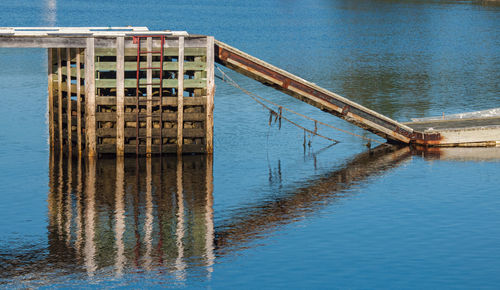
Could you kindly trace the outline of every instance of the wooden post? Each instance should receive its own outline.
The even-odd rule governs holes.
[[[67,143],[68,151],[69,155],[71,155],[72,149],[72,110],[71,87],[71,49],[67,47],[66,52],[66,71],[67,95],[66,93],[67,99],[67,106],[66,110],[67,118]]]
[[[124,156],[124,93],[125,95],[124,86],[124,52],[125,54],[124,45],[124,37],[117,37],[116,50],[116,107],[117,105],[116,112],[116,156]]]
[[[215,90],[214,75],[214,38],[211,36],[207,36],[207,55],[206,60],[207,80],[206,113],[206,154],[213,154],[213,128],[214,126],[213,121],[214,99]]]
[[[85,99],[86,108],[85,112],[86,118],[85,125],[86,147],[86,152],[87,156],[91,157],[96,156],[96,121],[95,117],[96,109],[95,80],[95,49],[94,44],[95,40],[94,37],[88,37],[86,41],[85,60],[85,89],[86,101]]]
[[[81,71],[80,67],[81,65],[81,61],[80,57],[81,49],[77,48],[76,59],[76,86],[77,108],[76,114],[77,120],[77,138],[78,156],[81,157],[82,151],[82,130],[81,117],[82,119],[81,110]]]
[[[147,74],[147,101],[146,132],[146,155],[149,156],[151,155],[152,145],[152,116],[151,118],[152,112],[152,68],[151,70],[152,64],[152,53],[147,53],[147,70],[146,68]],[[153,51],[153,44],[152,37],[147,37],[147,51],[149,52]]]
[[[50,148],[53,149],[54,144],[55,140],[54,125],[54,111],[53,78],[53,50],[54,49],[51,48],[47,49],[48,57],[48,72],[47,70],[48,78],[48,102],[49,122]]]
[[[178,106],[177,111],[178,115],[177,122],[177,153],[178,155],[182,154],[183,140],[183,107],[184,107],[183,103],[184,81],[184,37],[180,36],[179,39],[178,65],[178,86],[177,90],[178,98]]]
[[[62,150],[63,146],[63,138],[62,121],[63,117],[62,116],[63,113],[62,108],[63,99],[62,96],[62,73],[61,52],[61,48],[57,48],[57,54],[58,76],[58,127],[59,150]]]

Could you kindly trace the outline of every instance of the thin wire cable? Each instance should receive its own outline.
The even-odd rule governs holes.
[[[274,105],[287,111],[302,117],[306,119],[311,120],[317,123],[325,126],[359,138],[365,139],[365,140],[382,144],[387,144],[377,140],[350,132],[336,127],[299,113],[285,107],[277,104],[269,100],[257,95],[250,92],[240,86],[233,80],[223,71],[217,66],[216,67],[223,75],[223,77],[216,76],[223,81],[241,90],[254,99],[257,98],[270,104]],[[283,118],[283,115],[278,114]]]
[[[235,81],[232,85],[246,93],[248,95],[255,101],[271,112],[275,115],[280,117],[282,119],[288,121],[288,122],[310,134],[320,137],[335,143],[340,143],[340,141],[334,139],[320,134],[302,126],[291,120],[281,115],[277,112],[271,108],[255,97],[254,97],[252,93],[239,86]],[[218,76],[216,76],[220,79],[228,83],[227,81],[222,78]]]

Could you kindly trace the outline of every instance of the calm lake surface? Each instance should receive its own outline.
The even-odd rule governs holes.
[[[48,146],[46,51],[41,49],[0,49],[0,124],[0,287],[75,287],[302,288],[498,288],[500,278],[500,148],[427,151],[379,147],[367,153],[366,141],[337,131],[319,128],[326,135],[342,142],[333,146],[325,140],[305,136],[310,145],[303,147],[304,133],[288,124],[268,126],[269,113],[238,90],[218,81],[215,104],[215,152],[213,157],[194,156],[135,159],[78,160],[51,153]],[[456,113],[500,107],[500,5],[492,2],[450,1],[162,1],[34,1],[5,0],[0,5],[1,26],[147,26],[151,29],[187,30],[191,33],[207,34],[397,120]],[[277,91],[225,69],[244,88],[314,118],[367,137],[376,137]],[[311,129],[315,124],[296,119]]]

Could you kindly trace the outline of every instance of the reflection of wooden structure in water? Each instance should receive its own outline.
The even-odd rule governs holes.
[[[496,162],[500,161],[500,147],[487,147],[479,148],[461,147],[457,148],[453,147],[449,147],[441,148],[442,147],[425,148],[417,147],[417,151],[415,151],[415,154],[422,156],[427,159],[435,160],[458,161],[486,162],[491,161]]]
[[[395,167],[411,156],[409,146],[397,150],[393,147],[384,146],[359,155],[338,169],[313,180],[304,181],[304,186],[287,191],[270,202],[267,198],[262,203],[258,202],[234,212],[227,221],[215,228],[213,213],[213,188],[212,157],[208,155],[181,156],[181,158],[141,159],[137,167],[136,159],[85,159],[85,165],[81,159],[66,158],[61,154],[51,154],[48,205],[48,255],[42,259],[34,253],[46,251],[30,244],[27,256],[17,255],[2,275],[15,275],[22,267],[22,272],[39,277],[45,274],[54,279],[54,272],[61,273],[70,268],[71,273],[80,272],[86,275],[120,275],[132,268],[148,271],[167,270],[177,282],[186,279],[193,270],[210,277],[216,256],[224,255],[246,247],[249,242],[266,236],[281,225],[295,222],[306,214],[313,213],[321,207],[344,196],[337,194],[364,180]],[[50,266],[51,261],[57,261],[56,265]]]
[[[248,206],[242,207],[238,210],[228,219],[219,223],[216,229],[216,238],[215,245],[218,250],[217,254],[222,255],[239,248],[245,248],[255,240],[269,235],[270,231],[279,229],[282,225],[295,222],[328,206],[329,203],[334,203],[343,198],[351,195],[345,192],[355,186],[400,166],[414,156],[422,156],[431,159],[462,161],[489,161],[498,162],[500,158],[500,147],[473,148],[427,147],[419,146],[417,151],[408,146],[400,147],[383,145],[366,152],[362,153],[347,162],[340,168],[313,179],[300,181],[306,186],[301,186],[283,193],[273,199],[265,198],[261,202],[253,200]]]
[[[73,274],[80,272],[90,275],[120,275],[130,269],[151,270],[164,269],[163,276],[169,272],[179,281],[189,277],[191,271],[202,272],[209,277],[216,256],[223,256],[248,247],[254,240],[268,237],[270,233],[285,224],[296,222],[328,205],[349,196],[346,192],[351,188],[398,166],[414,155],[451,160],[500,160],[500,148],[446,148],[442,149],[434,148],[428,151],[413,151],[408,147],[401,148],[382,146],[360,154],[337,169],[310,180],[301,181],[302,186],[289,189],[279,195],[244,205],[214,227],[213,202],[212,160],[210,156],[184,156],[181,163],[175,158],[164,158],[162,171],[158,159],[140,160],[138,171],[134,160],[91,159],[84,165],[81,160],[67,159],[59,155],[51,155],[50,166],[50,189],[48,199],[48,250],[44,244],[22,245],[20,249],[5,249],[3,256],[4,265],[0,277],[18,277],[22,275],[39,278],[45,276],[54,279],[54,274],[69,271]]]
[[[91,276],[99,269],[110,268],[119,275],[127,268],[136,267],[151,270],[159,268],[169,270],[180,281],[185,280],[189,265],[198,264],[201,271],[210,275],[214,258],[214,239],[212,183],[212,155],[198,155],[175,158],[147,159],[140,160],[138,169],[135,159],[87,159],[84,164],[79,160],[52,155],[50,167],[49,222],[49,242],[51,251],[54,256],[66,255],[69,263],[79,263]]]
[[[398,166],[406,160],[411,157],[411,151],[409,146],[402,147],[382,145],[374,149],[360,154],[345,164],[341,168],[309,181],[302,181],[306,185],[282,194],[271,201],[267,198],[260,202],[252,201],[251,205],[240,209],[226,222],[217,227],[215,244],[220,255],[234,248],[244,248],[247,244],[260,237],[262,232],[266,233],[285,224],[294,222],[324,207],[329,203],[346,196],[341,193],[362,181],[381,174],[386,171]]]

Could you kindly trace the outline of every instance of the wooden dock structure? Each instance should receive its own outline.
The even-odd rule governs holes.
[[[498,146],[500,142],[500,116],[485,121],[482,117],[466,122],[445,122],[438,126],[419,122],[401,123],[327,90],[215,39],[211,36],[189,34],[183,31],[151,31],[146,27],[19,27],[15,28],[0,28],[0,47],[29,47],[46,48],[48,52],[48,77],[49,131],[51,147],[82,155],[114,154],[121,156],[126,154],[149,155],[167,153],[213,153],[213,116],[215,85],[214,80],[214,66],[215,62],[279,90],[384,138],[391,143],[414,144],[428,146]]]
[[[213,55],[213,36],[190,35],[185,32],[165,31],[150,31],[144,27],[112,27],[74,28],[0,28],[0,47],[35,47],[48,49],[48,89],[50,145],[67,151],[92,156],[99,154],[133,154],[148,155],[162,153],[213,153],[213,102],[214,92]]]

